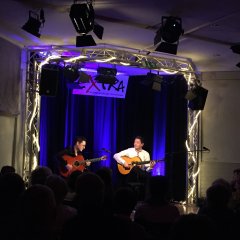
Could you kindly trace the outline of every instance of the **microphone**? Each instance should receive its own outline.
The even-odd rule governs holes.
[[[102,148],[102,150],[106,152],[111,153],[111,151],[105,148]]]
[[[204,152],[205,151],[209,151],[210,153],[210,149],[204,146],[203,147]]]

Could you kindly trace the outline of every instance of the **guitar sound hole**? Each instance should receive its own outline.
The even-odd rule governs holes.
[[[80,164],[77,160],[76,162],[75,160],[74,165],[76,167],[80,166]]]

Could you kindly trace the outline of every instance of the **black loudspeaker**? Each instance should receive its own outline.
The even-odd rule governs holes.
[[[208,94],[208,90],[202,87],[198,86],[197,88],[193,90],[193,95],[194,95],[193,99],[189,101],[188,107],[193,110],[203,110],[205,105],[206,99]]]
[[[58,65],[50,64],[46,64],[42,66],[40,81],[40,85],[39,94],[42,96],[56,96],[58,87],[59,76],[60,70]]]

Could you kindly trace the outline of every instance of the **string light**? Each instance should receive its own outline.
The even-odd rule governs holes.
[[[111,58],[103,59],[98,59],[94,61],[99,62],[103,63],[106,62],[110,62],[112,60],[116,59],[116,57],[109,57]]]

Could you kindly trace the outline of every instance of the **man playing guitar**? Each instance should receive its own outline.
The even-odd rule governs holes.
[[[136,136],[134,140],[134,147],[130,148],[129,148],[113,155],[114,159],[117,161],[118,165],[122,167],[127,170],[127,169],[131,169],[130,174],[127,174],[131,176],[124,177],[124,180],[122,180],[122,184],[126,184],[131,181],[130,178],[133,179],[133,178],[137,179],[133,181],[136,181],[141,179],[139,178],[144,178],[146,177],[146,173],[151,171],[156,163],[154,161],[150,161],[150,156],[148,152],[143,149],[144,143],[143,137],[139,136]],[[124,161],[124,157],[128,157],[130,159],[134,159],[132,158],[138,157],[140,161],[144,162],[148,162],[149,163],[134,166],[125,160]]]
[[[85,149],[86,145],[86,138],[82,136],[77,136],[74,141],[74,145],[72,147],[68,147],[59,153],[57,157],[59,161],[60,174],[63,175],[67,175],[63,173],[69,173],[73,171],[73,164],[70,163],[63,158],[66,156],[75,157],[79,156],[83,158],[82,151]],[[84,162],[83,170],[85,171],[86,170],[86,166],[90,166],[91,162],[89,161],[85,161],[87,162]]]

